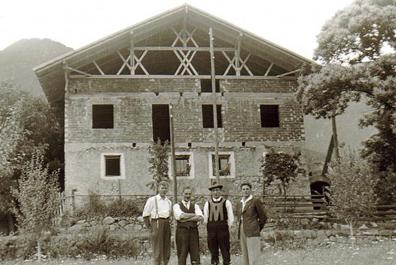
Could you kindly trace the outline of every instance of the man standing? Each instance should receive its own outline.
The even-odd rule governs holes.
[[[158,189],[159,193],[156,195],[149,198],[146,203],[143,212],[143,217],[147,228],[150,229],[152,242],[153,257],[154,265],[167,265],[169,261],[170,255],[171,232],[170,229],[170,218],[172,210],[172,203],[166,196],[169,187],[169,183],[165,181],[160,181]]]
[[[220,196],[222,191],[223,185],[214,183],[212,186],[208,187],[211,192],[211,198],[205,203],[204,208],[204,222],[207,223],[207,232],[208,234],[207,239],[209,251],[211,252],[211,265],[219,265],[219,247],[223,258],[223,265],[230,265],[230,237],[229,230],[233,223],[234,217],[231,202],[227,200]]]
[[[200,264],[199,243],[198,223],[203,221],[203,215],[201,210],[199,206],[191,201],[192,191],[191,187],[185,187],[183,191],[183,200],[173,206],[174,216],[177,221],[176,236],[176,242],[178,261],[178,265],[186,265],[187,254],[190,254],[191,265],[196,265]]]
[[[239,229],[238,234],[240,241],[243,259],[243,265],[259,265],[259,258],[261,254],[260,239],[260,232],[263,228],[266,222],[267,218],[262,204],[259,199],[253,197],[251,193],[252,186],[249,182],[241,183],[242,196],[242,200],[237,204],[237,214],[239,222]]]

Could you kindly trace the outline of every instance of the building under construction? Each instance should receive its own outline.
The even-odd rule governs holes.
[[[312,63],[303,57],[222,20],[188,5],[183,6],[156,16],[35,68],[36,73],[50,103],[64,108],[65,152],[65,191],[68,196],[73,192],[84,195],[93,192],[101,194],[148,194],[152,192],[146,185],[151,179],[148,148],[155,139],[168,140],[173,136],[175,145],[175,173],[179,186],[191,185],[199,193],[207,193],[207,188],[211,180],[216,178],[216,171],[228,191],[233,191],[242,180],[248,179],[257,184],[261,176],[259,160],[272,148],[284,152],[299,151],[304,143],[304,127],[302,107],[296,100],[297,77],[303,65]],[[309,194],[309,178],[302,174],[290,189],[289,193]]]

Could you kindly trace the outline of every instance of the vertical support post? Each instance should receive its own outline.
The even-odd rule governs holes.
[[[172,104],[169,105],[170,123],[170,132],[171,152],[171,174],[174,181],[174,204],[178,203],[177,202],[177,184],[176,171],[175,152],[174,134],[173,115],[173,108]]]
[[[118,179],[118,190],[119,200],[121,203],[122,200],[122,196],[121,185],[121,181],[122,180]]]
[[[240,33],[240,35],[238,37],[236,47],[235,55],[235,59],[236,61],[235,60],[236,75],[239,76],[240,76],[240,46],[242,35],[242,33]]]
[[[69,80],[70,70],[68,69],[66,61],[65,60],[62,62],[64,73],[65,85],[64,90],[65,96],[68,95],[68,88]]]
[[[336,122],[335,114],[331,117],[332,123],[332,130],[334,141],[335,152],[336,160],[338,161],[340,158],[339,150],[338,139],[337,133]]]
[[[74,215],[76,211],[76,207],[75,194],[77,190],[78,189],[72,189],[71,193],[73,194],[71,194],[72,200],[72,211],[73,215]]]
[[[134,41],[133,34],[134,34],[132,30],[130,33],[130,67],[131,65],[130,69],[130,73],[131,75],[135,75],[134,53]]]
[[[215,142],[215,172],[217,183],[220,183],[219,166],[219,156],[218,151],[219,147],[218,138],[218,130],[217,109],[217,101],[215,71],[215,60],[213,44],[213,31],[211,26],[209,29],[210,51],[211,74],[212,98],[213,96],[213,111]]]

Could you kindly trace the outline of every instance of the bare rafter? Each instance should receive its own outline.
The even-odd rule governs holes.
[[[115,51],[115,57],[111,57],[114,63],[118,58],[121,59],[121,65],[118,69],[115,75],[120,77],[155,76],[150,73],[144,65],[143,60],[148,53],[157,52],[172,52],[179,63],[174,73],[169,77],[183,76],[185,77],[190,76],[202,79],[203,75],[198,72],[200,68],[195,65],[203,60],[194,60],[194,58],[210,53],[210,47],[199,46],[193,35],[197,32],[197,28],[188,27],[187,15],[178,31],[173,26],[169,29],[174,33],[175,37],[170,46],[135,46],[135,36],[133,31],[130,32],[129,48]],[[272,77],[276,78],[288,76],[300,70],[294,70],[290,72],[269,76],[274,66],[272,62],[265,71],[265,74],[260,76],[254,75],[251,69],[255,64],[253,59],[249,62],[251,54],[246,52],[242,53],[241,46],[243,36],[241,33],[235,39],[235,43],[234,47],[212,47],[213,52],[223,54],[220,58],[222,64],[226,63],[224,73],[220,76],[233,78],[244,77],[248,76],[262,78]],[[93,60],[92,66],[79,69],[69,67],[69,70],[72,75],[82,75],[86,77],[98,76],[98,71],[101,76],[114,76],[114,74],[106,73],[107,68],[103,64],[99,65],[96,60]],[[199,41],[199,34],[196,35]],[[266,67],[261,65],[257,67]]]
[[[274,76],[277,77],[282,77],[290,75],[301,71],[301,69],[298,69],[288,72],[278,75]]]
[[[99,66],[95,60],[94,59],[93,63],[98,71],[99,71],[101,75],[105,75],[105,74]]]

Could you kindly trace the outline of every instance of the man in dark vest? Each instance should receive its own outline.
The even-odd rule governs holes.
[[[239,222],[239,226],[238,235],[240,239],[242,254],[243,265],[257,265],[262,264],[262,259],[260,263],[261,252],[260,241],[260,232],[263,228],[267,220],[263,205],[259,199],[252,196],[252,186],[249,182],[245,182],[241,184],[242,198],[240,202],[238,202],[236,211]]]
[[[211,198],[205,203],[204,208],[204,222],[207,223],[207,232],[208,234],[207,239],[209,251],[211,252],[211,265],[219,265],[219,248],[223,258],[223,265],[230,265],[230,236],[229,231],[234,221],[234,217],[231,202],[225,199],[221,195],[223,185],[214,183],[214,184],[208,188],[211,192]]]
[[[192,191],[191,187],[185,187],[183,191],[183,200],[173,206],[174,217],[177,221],[176,236],[176,242],[178,261],[178,265],[186,265],[187,254],[190,254],[190,260],[192,265],[196,265],[200,264],[199,245],[199,241],[198,224],[203,221],[203,214],[199,206],[191,201]]]

